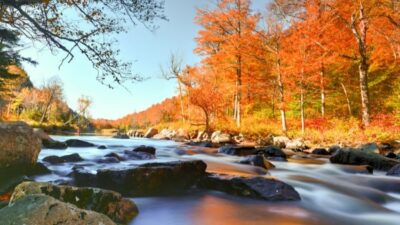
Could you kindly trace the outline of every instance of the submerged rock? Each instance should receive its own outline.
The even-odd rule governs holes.
[[[43,157],[43,161],[48,162],[52,164],[58,164],[68,162],[79,162],[84,160],[79,154],[75,153],[73,154],[67,155],[59,157],[60,156],[48,156],[44,158]]]
[[[268,170],[269,169],[275,168],[275,166],[270,162],[263,157],[265,156],[259,155],[252,155],[244,158],[243,160],[239,161],[239,163],[243,164],[247,164],[252,165],[263,168]]]
[[[47,183],[25,182],[16,187],[11,199],[11,204],[29,195],[44,194],[52,197],[63,202],[72,204],[81,209],[89,210],[104,214],[116,222],[126,224],[132,220],[138,213],[138,209],[134,202],[124,198],[118,192],[104,190],[95,188],[80,188],[69,186],[60,186]]]
[[[119,161],[123,161],[126,159],[116,153],[112,152],[112,153],[107,154],[103,157],[110,157],[118,159]]]
[[[89,185],[107,189],[114,190],[129,196],[143,196],[158,195],[178,193],[188,189],[193,186],[202,178],[206,175],[206,164],[198,159],[193,161],[179,161],[160,163],[149,163],[138,166],[134,168],[114,170],[110,169],[98,170],[96,174],[91,174],[82,170],[75,170],[73,176],[75,183],[80,186],[84,185],[85,186]],[[88,184],[91,179],[92,184]]]
[[[281,181],[274,179],[270,178],[256,177],[234,177],[212,174],[207,177],[203,179],[199,186],[203,188],[215,190],[224,192],[229,194],[246,197],[266,200],[269,201],[293,201],[300,200],[300,196],[298,192],[291,186]]]
[[[191,141],[184,144],[192,146],[205,147],[211,148],[213,147],[217,147],[220,145],[210,142],[212,141]]]
[[[156,149],[155,148],[150,146],[146,146],[142,145],[143,146],[135,147],[137,148],[133,149],[133,152],[142,152],[147,153],[153,155],[157,154],[156,153]]]
[[[257,151],[257,149],[253,146],[249,146],[231,145],[226,145],[224,146],[223,146],[218,149],[218,153],[222,153],[224,154],[242,156],[255,155]]]
[[[391,176],[400,176],[400,164],[398,164],[394,166],[386,173],[386,175]]]
[[[85,141],[77,139],[70,139],[66,141],[67,146],[70,147],[94,147],[96,146],[92,143]]]
[[[118,134],[114,136],[111,138],[118,139],[129,139],[130,137],[126,134]]]
[[[270,145],[272,146],[268,146],[257,149],[257,154],[260,154],[265,156],[268,160],[275,161],[287,161],[287,157],[284,151],[280,148],[276,146]]]
[[[317,148],[313,149],[311,153],[313,154],[320,155],[330,155],[330,153],[324,148]]]
[[[369,165],[378,170],[382,170],[386,171],[390,169],[394,166],[400,163],[398,160],[390,159],[375,153],[370,153],[354,149],[347,148],[345,149],[341,149],[337,151],[334,155],[329,158],[332,163],[344,164],[355,165]]]
[[[50,138],[51,139],[42,139],[42,146],[45,148],[52,149],[56,149],[63,150],[67,148],[68,148],[67,144],[64,142],[57,141]]]
[[[104,145],[100,145],[102,146],[97,147],[97,149],[104,150],[108,148]]]
[[[151,160],[156,158],[155,155],[144,152],[138,152],[125,150],[124,153],[126,157],[132,160]]]
[[[0,220],[2,225],[53,225],[57,224],[70,225],[116,225],[113,221],[105,215],[95,212],[81,209],[71,204],[62,202],[52,197],[42,194],[38,194],[34,195],[29,195],[15,201],[7,207],[2,208],[0,211]]]

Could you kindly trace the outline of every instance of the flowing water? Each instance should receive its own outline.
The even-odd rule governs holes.
[[[140,145],[147,145],[154,146],[157,150],[157,161],[168,161],[182,159],[200,159],[207,163],[207,171],[212,172],[245,176],[271,176],[290,184],[300,193],[302,200],[297,202],[269,202],[232,196],[218,192],[206,191],[196,191],[180,196],[133,198],[139,208],[140,213],[131,223],[131,225],[148,225],[152,224],[169,225],[217,225],[224,224],[237,225],[241,224],[252,225],[264,224],[279,225],[328,225],[332,224],[377,225],[400,225],[400,178],[385,176],[383,172],[375,171],[373,175],[356,173],[358,167],[330,164],[327,157],[319,157],[308,155],[296,155],[287,162],[272,162],[277,167],[268,171],[257,167],[235,163],[240,157],[218,154],[216,149],[196,147],[191,147],[170,141],[161,141],[145,139],[133,139],[123,140],[101,137],[79,137],[79,139],[88,141],[100,145],[106,145],[109,149],[101,150],[94,148],[69,148],[65,150],[57,150],[43,149],[38,160],[50,155],[56,155],[61,156],[78,152],[85,161],[77,163],[67,163],[59,165],[48,165],[52,171],[51,175],[39,176],[34,179],[38,181],[61,181],[68,180],[67,175],[71,172],[73,165],[83,165],[94,173],[99,169],[110,168],[129,167],[133,165],[150,162],[155,160],[139,161],[125,161],[115,164],[100,164],[95,162],[110,152],[120,153]],[[63,141],[72,137],[54,136],[54,139]]]

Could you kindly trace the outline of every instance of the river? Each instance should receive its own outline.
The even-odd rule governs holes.
[[[59,156],[76,153],[86,160],[82,162],[53,165],[46,164],[53,174],[34,177],[36,181],[67,181],[74,165],[84,165],[86,169],[95,173],[98,169],[123,167],[124,168],[143,163],[154,162],[154,160],[135,161],[131,160],[113,164],[94,163],[105,155],[112,152],[121,153],[125,150],[130,150],[140,145],[148,145],[157,148],[156,161],[162,162],[183,159],[200,159],[207,163],[207,172],[213,172],[245,176],[272,176],[293,186],[300,194],[302,200],[297,202],[269,202],[232,196],[223,193],[210,191],[195,191],[178,196],[133,198],[141,213],[129,224],[134,225],[218,225],[222,224],[239,225],[335,225],[339,224],[348,225],[400,225],[400,178],[384,176],[384,172],[374,171],[374,175],[357,173],[357,167],[330,164],[328,157],[298,154],[294,156],[287,162],[272,162],[277,167],[268,171],[254,166],[234,163],[241,157],[218,154],[216,149],[187,146],[171,141],[162,141],[147,139],[114,139],[105,137],[89,136],[82,136],[78,138],[99,145],[104,145],[108,148],[103,150],[95,148],[69,148],[65,150],[57,150],[43,149],[39,156],[39,161],[50,154]],[[63,141],[72,138],[65,136],[52,136],[55,140]]]

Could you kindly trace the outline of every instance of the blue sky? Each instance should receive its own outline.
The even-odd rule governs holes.
[[[195,64],[201,59],[192,52],[196,44],[194,39],[200,27],[193,22],[196,12],[196,7],[202,7],[210,4],[211,0],[166,0],[166,15],[170,21],[158,21],[159,29],[153,33],[140,25],[134,26],[127,24],[129,32],[115,37],[119,42],[118,46],[121,50],[121,58],[126,61],[133,62],[133,71],[151,78],[143,82],[126,85],[130,92],[119,86],[112,90],[96,81],[96,72],[85,58],[78,54],[70,64],[65,64],[59,69],[60,62],[64,55],[59,53],[55,55],[38,45],[27,49],[23,52],[24,56],[29,56],[39,62],[39,66],[23,65],[26,70],[35,86],[39,86],[52,77],[57,76],[63,81],[65,97],[71,108],[76,109],[77,100],[81,95],[90,96],[93,100],[93,104],[90,109],[90,114],[95,118],[116,119],[130,113],[143,110],[155,103],[159,102],[166,98],[177,94],[175,81],[167,81],[161,78],[160,65],[166,65],[171,53],[175,53],[181,56],[186,64]],[[254,0],[254,9],[264,10],[267,0]]]

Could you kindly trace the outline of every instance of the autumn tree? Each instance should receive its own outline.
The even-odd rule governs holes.
[[[115,40],[110,38],[111,34],[116,34],[127,31],[123,23],[129,21],[134,24],[141,23],[151,29],[156,27],[154,23],[155,19],[165,19],[163,14],[164,4],[164,0],[117,0],[113,1],[105,0],[94,1],[84,0],[2,0],[0,3],[0,25],[17,32],[30,40],[40,42],[47,47],[54,53],[59,51],[65,54],[65,56],[61,63],[72,61],[76,52],[80,52],[91,62],[93,67],[99,71],[97,79],[103,83],[115,82],[120,83],[126,80],[140,80],[140,77],[131,73],[130,67],[130,63],[122,62],[118,59],[119,50],[114,49]]]
[[[197,13],[196,22],[203,27],[196,38],[198,46],[195,50],[198,54],[205,56],[204,63],[210,66],[218,67],[225,72],[226,76],[230,77],[234,83],[233,88],[234,92],[233,97],[233,116],[237,127],[240,127],[242,116],[242,106],[244,81],[249,74],[246,70],[246,58],[251,51],[249,48],[251,43],[250,39],[254,36],[254,31],[259,19],[259,15],[252,13],[250,8],[251,0],[217,0],[215,9],[199,9]]]

